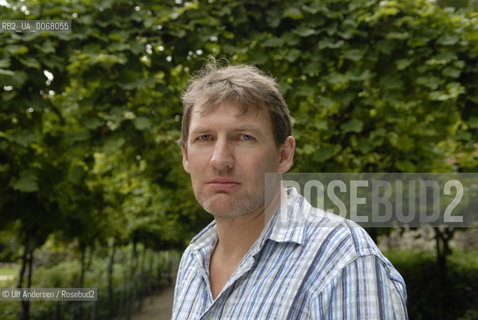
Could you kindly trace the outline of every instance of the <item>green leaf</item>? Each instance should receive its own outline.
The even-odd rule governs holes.
[[[344,57],[350,60],[354,61],[358,61],[362,59],[366,51],[367,50],[361,49],[349,49],[344,52]]]
[[[293,32],[298,35],[302,37],[308,37],[310,36],[318,33],[317,30],[302,25],[300,26],[291,32]]]
[[[314,61],[307,63],[305,67],[303,68],[304,72],[312,74],[318,73],[320,71],[320,67],[321,65],[317,62],[312,62]]]
[[[290,46],[295,46],[300,42],[300,38],[295,34],[292,32],[287,32],[282,35],[281,39],[283,39],[284,43]]]
[[[310,144],[305,144],[303,148],[301,148],[303,154],[305,155],[309,155],[315,152],[316,148],[316,147]]]
[[[433,101],[445,101],[450,99],[450,97],[446,92],[440,91],[433,91],[429,93],[429,99]]]
[[[371,76],[370,70],[362,70],[358,68],[348,71],[346,74],[348,78],[352,81],[361,81],[368,80]]]
[[[255,50],[251,52],[250,55],[249,63],[257,65],[261,65],[266,63],[269,58],[268,55],[263,52],[258,50]]]
[[[407,32],[391,32],[386,35],[386,39],[401,40],[407,40],[410,36],[411,35]]]
[[[467,96],[466,98],[470,101],[475,102],[473,103],[478,104],[478,94],[474,95],[470,95],[472,94],[468,95]]]
[[[22,59],[20,57],[19,61],[24,65],[28,67],[34,68],[36,69],[40,69],[40,63],[35,59],[31,57],[29,57]]]
[[[145,130],[150,129],[151,125],[151,121],[147,118],[143,117],[138,117],[138,118],[133,119],[135,128],[142,131]]]
[[[12,55],[20,55],[24,54],[28,52],[28,48],[26,46],[22,45],[12,45],[6,47],[6,51]]]
[[[320,40],[318,44],[319,49],[329,48],[334,49],[336,49],[344,45],[344,41],[343,40],[339,40],[335,42],[334,41],[333,39],[329,38],[324,38]]]
[[[4,92],[0,93],[0,97],[1,96],[3,101],[8,101],[14,98],[17,94],[17,92],[13,91],[9,92]]]
[[[347,122],[341,125],[341,127],[340,127],[343,132],[354,132],[358,133],[362,131],[363,127],[363,122],[360,120],[356,119],[352,119]]]
[[[327,97],[323,97],[319,98],[319,106],[324,107],[330,109],[336,106],[337,104],[337,103],[334,99]]]
[[[461,70],[453,67],[447,67],[443,69],[442,74],[446,76],[454,78],[458,78],[461,74]]]
[[[30,146],[32,143],[38,141],[38,138],[34,132],[25,129],[20,131],[13,137],[14,141],[21,145],[21,146],[26,147]]]
[[[313,124],[316,129],[321,130],[326,130],[328,129],[328,125],[326,121],[322,120],[318,120],[320,121],[315,121]]]
[[[20,176],[19,179],[14,179],[12,182],[12,186],[15,190],[23,192],[33,192],[38,191],[38,187],[37,178],[36,174],[33,171],[29,170],[25,170],[20,172]]]
[[[478,117],[470,117],[470,118],[467,122],[468,126],[473,129],[477,129],[478,127]]]
[[[373,148],[372,144],[370,142],[367,138],[363,137],[359,137],[359,139],[357,145],[357,149],[363,153],[364,154],[369,153]]]
[[[112,136],[108,138],[102,148],[105,154],[109,154],[119,149],[124,145],[125,141],[125,139],[121,137],[118,137]]]
[[[416,170],[416,166],[408,160],[398,160],[396,161],[395,162],[395,167],[401,171],[406,172],[415,172]]]
[[[439,44],[449,46],[455,45],[459,40],[460,39],[456,36],[452,35],[445,35],[441,37],[437,40],[438,45]]]
[[[272,7],[268,10],[267,11],[267,20],[270,26],[274,28],[278,27],[282,18],[281,13],[282,15],[280,8],[276,7]]]
[[[279,47],[283,46],[284,42],[285,41],[281,38],[278,38],[275,37],[267,39],[261,44],[265,47]]]
[[[403,134],[398,137],[395,147],[399,150],[407,151],[411,151],[414,146],[414,139],[411,137],[405,134]]]
[[[338,73],[334,72],[329,75],[328,80],[331,84],[337,85],[341,85],[347,83],[348,79],[345,75]]]
[[[35,45],[35,47],[41,51],[46,54],[51,54],[56,52],[55,44],[51,40],[47,40],[43,42],[42,45]]]
[[[317,89],[308,85],[302,85],[297,89],[296,94],[298,96],[310,96],[314,94],[316,90]]]
[[[382,40],[377,43],[377,48],[383,53],[388,55],[389,54],[395,49],[396,45],[393,41],[386,39],[387,40]]]
[[[85,171],[83,167],[78,165],[74,165],[69,168],[68,175],[68,180],[72,183],[76,185],[79,184],[82,178],[85,174]]]
[[[293,48],[293,49],[288,50],[287,54],[285,55],[285,59],[290,62],[295,62],[301,55],[301,51],[297,49]]]
[[[16,73],[10,70],[0,69],[0,76],[9,76],[13,77],[15,74]]]
[[[129,38],[129,32],[125,30],[117,30],[110,32],[106,35],[105,36],[110,39],[114,41],[118,41],[119,42],[123,41],[123,39],[125,39]],[[118,45],[116,42],[115,45]]]
[[[10,66],[10,59],[0,59],[0,69],[5,68],[11,67]]]
[[[294,7],[289,7],[291,8],[287,8],[284,12],[284,15],[282,16],[287,17],[296,20],[301,19],[303,18],[303,14],[299,9]]]
[[[331,158],[335,155],[341,150],[341,146],[339,145],[335,145],[333,146],[329,146],[319,147],[317,151],[314,155],[314,160],[318,162],[321,162]]]
[[[87,119],[86,120],[84,123],[85,127],[86,127],[91,130],[93,130],[103,125],[104,123],[105,122],[95,117],[91,117]]]
[[[443,65],[458,59],[457,55],[454,52],[450,51],[444,51],[446,52],[442,52],[428,60],[426,62],[427,65]]]
[[[399,89],[403,87],[404,83],[400,78],[398,75],[395,75],[392,74],[384,76],[380,79],[380,83],[385,89],[392,90]]]
[[[21,87],[25,82],[28,78],[26,72],[22,71],[15,71],[0,69],[0,83],[3,85],[11,85],[17,87]]]
[[[117,63],[120,64],[124,64],[128,61],[123,53],[113,55],[101,53],[99,55],[95,56],[92,60],[93,63],[97,63],[104,64],[108,66],[110,66]]]
[[[396,60],[395,62],[397,69],[398,70],[400,71],[406,69],[412,62],[412,60],[410,59],[398,59],[400,60]]]
[[[416,80],[417,83],[422,85],[433,90],[436,90],[441,83],[442,81],[440,78],[432,76],[425,76],[423,77],[418,77]]]

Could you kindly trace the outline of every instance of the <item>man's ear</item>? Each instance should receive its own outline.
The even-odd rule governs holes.
[[[182,160],[184,170],[188,173],[190,173],[189,164],[188,156],[187,152],[187,148],[184,143],[181,143],[180,148],[181,146]]]
[[[293,163],[296,141],[295,143],[295,138],[292,136],[290,136],[285,139],[285,142],[281,145],[280,150],[280,155],[278,172],[283,173],[287,172],[292,167]]]

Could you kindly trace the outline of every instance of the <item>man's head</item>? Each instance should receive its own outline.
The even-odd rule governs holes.
[[[200,71],[188,84],[187,88],[182,97],[183,109],[183,113],[180,144],[185,146],[188,139],[191,115],[194,106],[206,110],[214,107],[223,102],[229,102],[242,108],[244,113],[250,109],[256,110],[259,109],[265,110],[269,114],[273,127],[274,140],[277,146],[283,144],[286,138],[291,135],[291,120],[287,106],[285,101],[277,88],[277,84],[274,79],[266,75],[256,67],[245,65],[230,66],[219,68],[214,60]]]
[[[291,125],[289,113],[284,100],[277,89],[275,81],[254,67],[248,66],[230,66],[218,69],[214,64],[208,66],[190,83],[182,98],[184,110],[181,145],[184,169],[190,174],[196,199],[205,209],[216,217],[236,217],[263,210],[265,193],[264,176],[266,172],[287,172],[292,164],[295,145],[295,141],[291,135]]]

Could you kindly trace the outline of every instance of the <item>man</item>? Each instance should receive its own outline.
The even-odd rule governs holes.
[[[265,172],[286,173],[292,166],[296,141],[291,134],[291,121],[288,109],[273,80],[252,66],[230,66],[219,68],[212,62],[190,83],[182,98],[184,109],[180,141],[184,168],[190,175],[196,199],[205,210],[214,216],[214,221],[196,236],[185,251],[181,260],[176,284],[173,311],[173,320],[218,319],[368,319],[407,319],[405,285],[401,276],[383,255],[361,227],[350,221],[314,208],[293,189],[283,190],[265,185]],[[266,191],[267,187],[273,190],[271,196]],[[280,194],[286,194],[283,202]]]

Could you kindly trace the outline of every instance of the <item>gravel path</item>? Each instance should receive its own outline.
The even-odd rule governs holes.
[[[132,320],[171,320],[171,312],[173,300],[173,295],[174,289],[171,287],[166,289],[159,294],[146,299],[143,305],[142,311],[138,312],[133,315]]]

